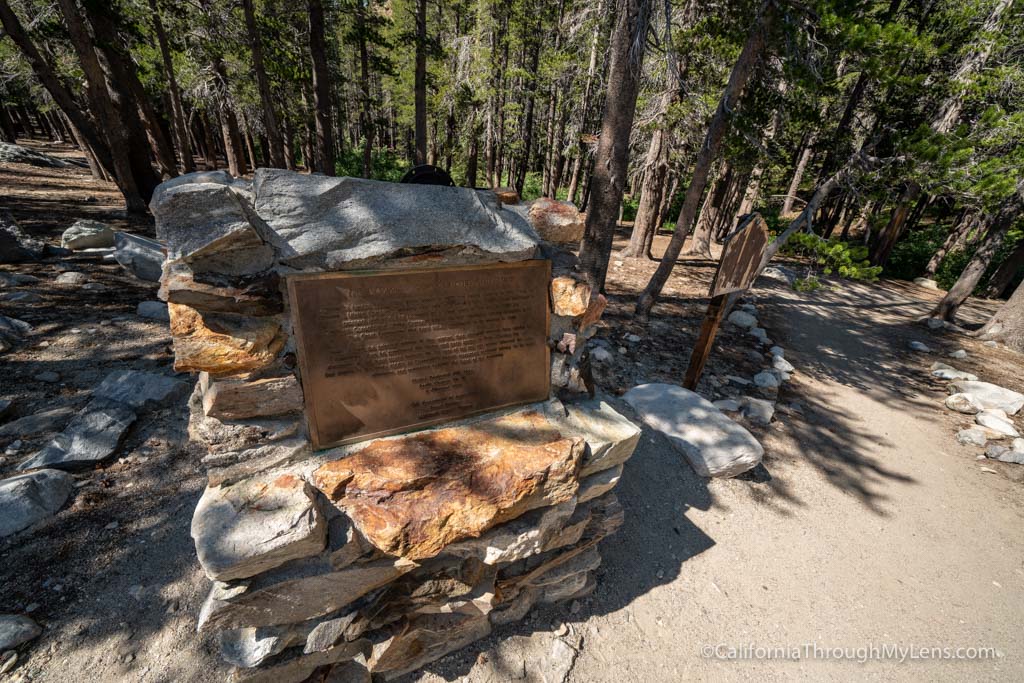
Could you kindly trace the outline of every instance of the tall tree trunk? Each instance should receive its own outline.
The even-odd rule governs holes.
[[[129,141],[110,96],[105,76],[92,43],[92,39],[77,7],[73,0],[58,0],[73,45],[85,77],[90,108],[96,113],[107,139],[107,146],[119,188],[125,197],[127,211],[135,213],[146,213],[146,201],[136,177],[129,154]]]
[[[200,113],[200,123],[205,144],[204,161],[207,170],[216,170],[219,166],[217,155],[217,147],[211,122],[207,112],[204,108]]]
[[[605,0],[599,0],[594,29],[591,38],[591,46],[588,64],[587,76],[580,108],[580,126],[576,136],[578,151],[574,161],[568,192],[567,201],[575,203],[580,180],[580,176],[585,160],[588,155],[583,146],[581,138],[587,127],[593,102],[595,82],[597,74],[600,41],[606,22],[602,20],[605,13]]]
[[[233,176],[238,177],[246,173],[246,166],[237,117],[231,106],[227,77],[222,58],[217,54],[212,61],[212,69],[220,88],[220,109],[219,116],[221,124],[222,139],[229,172]]]
[[[1001,341],[1011,348],[1019,352],[1024,352],[1024,283],[1018,285],[1013,294],[981,329],[978,334],[980,339],[985,340]]]
[[[273,103],[273,99],[269,82],[264,65],[262,44],[256,19],[252,0],[241,0],[245,22],[248,41],[252,57],[252,66],[263,111],[265,131],[269,142],[270,167],[284,168],[284,161],[281,135]],[[322,30],[322,16],[319,30]]]
[[[1001,297],[1012,283],[1018,273],[1024,266],[1024,239],[1020,239],[1014,249],[1007,257],[992,276],[986,288],[985,295],[994,298]]]
[[[522,194],[533,148],[534,126],[534,113],[536,101],[537,77],[541,48],[541,36],[543,12],[538,9],[536,26],[530,41],[530,61],[527,72],[528,76],[524,84],[525,104],[525,114],[522,134],[523,144],[523,151],[515,182],[515,188],[518,194]]]
[[[954,250],[955,246],[963,241],[972,228],[976,221],[976,213],[965,211],[961,217],[957,225],[951,230],[943,244],[931,257],[925,269],[925,276],[932,279],[946,255]]]
[[[427,107],[426,84],[427,44],[427,27],[426,20],[427,0],[416,0],[416,30],[415,53],[414,94],[415,155],[415,165],[421,165],[427,163]]]
[[[957,310],[974,291],[995,254],[1001,245],[1009,228],[1013,225],[1018,207],[1016,202],[1009,201],[997,214],[984,241],[975,252],[971,259],[957,280],[930,315],[953,323]]]
[[[331,117],[332,105],[330,89],[330,77],[326,57],[323,8],[322,0],[308,0],[309,18],[309,46],[312,64],[312,85],[315,114],[316,150],[315,167],[306,162],[308,167],[328,176],[335,176],[335,149]]]
[[[688,253],[711,259],[710,245],[712,237],[724,218],[724,210],[729,190],[734,184],[734,171],[728,161],[724,161],[719,176],[706,195],[697,224],[694,230]]]
[[[356,31],[358,35],[358,45],[360,69],[360,125],[363,135],[362,164],[362,176],[369,179],[372,175],[372,152],[374,140],[374,131],[373,118],[371,109],[372,101],[370,90],[369,55],[366,38],[366,5],[360,1],[355,11]]]
[[[187,125],[181,98],[180,89],[175,76],[172,57],[160,14],[158,0],[149,0],[152,16],[153,27],[157,37],[165,77],[167,81],[171,105],[171,120],[177,149],[181,159],[182,169],[187,173],[195,171],[195,166],[190,145]]]
[[[603,290],[613,241],[617,218],[627,178],[630,135],[634,118],[651,5],[650,0],[620,0],[617,15],[617,21],[610,48],[611,55],[607,81],[607,97],[591,183],[591,195],[580,252],[580,263],[594,294]]]
[[[780,215],[785,216],[790,215],[793,210],[793,206],[797,198],[797,193],[809,162],[813,153],[813,145],[816,137],[813,131],[808,137],[807,141],[801,151],[790,183],[788,187]]]
[[[471,116],[469,131],[468,148],[466,154],[467,161],[466,166],[466,187],[475,188],[477,183],[479,147],[478,147],[480,132],[478,129],[478,122],[479,114],[477,109],[474,105]]]
[[[658,267],[639,298],[636,307],[636,315],[641,320],[645,320],[668,279],[677,260],[684,242],[691,230],[706,186],[712,163],[717,156],[729,123],[730,116],[745,88],[748,80],[765,47],[767,34],[771,31],[775,17],[775,5],[768,0],[761,7],[728,80],[697,156],[691,181],[687,189],[672,238]]]
[[[124,130],[130,146],[129,151],[136,181],[144,198],[149,196],[161,180],[153,171],[151,156],[156,160],[165,179],[178,175],[174,152],[166,136],[160,120],[137,74],[137,66],[132,59],[109,10],[85,3],[86,13],[96,38],[97,54],[106,75],[108,91],[117,110],[120,124]]]

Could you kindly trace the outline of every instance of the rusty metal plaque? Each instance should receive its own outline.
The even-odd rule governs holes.
[[[768,227],[761,215],[754,212],[727,240],[709,294],[713,297],[748,289],[753,283],[762,257],[769,242]]]
[[[417,429],[494,409],[548,399],[550,375],[548,349],[550,261],[532,260],[517,263],[415,270],[342,273],[288,276],[287,281],[309,429],[314,449]]]

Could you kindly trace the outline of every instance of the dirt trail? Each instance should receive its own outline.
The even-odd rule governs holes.
[[[530,624],[435,666],[424,682],[466,675],[473,681],[510,681],[543,669],[559,650],[552,640],[564,619],[570,631],[563,638],[581,647],[568,681],[781,680],[1024,680],[1024,647],[1020,640],[1020,615],[1024,613],[1024,496],[1020,466],[975,461],[979,450],[959,445],[953,435],[967,418],[943,409],[944,385],[928,377],[927,366],[959,346],[972,354],[955,365],[1021,391],[1020,356],[930,330],[914,321],[934,304],[935,294],[913,286],[889,283],[802,294],[775,287],[754,292],[764,323],[798,371],[785,399],[803,402],[804,415],[783,415],[758,437],[765,443],[767,478],[703,482],[657,434],[646,433],[617,490],[628,514],[621,534],[603,545],[603,573],[597,590],[574,615],[556,607],[537,616]],[[973,661],[885,660],[859,663],[857,648],[886,647],[994,647],[999,658]],[[702,646],[736,647],[797,647],[800,661],[708,658]],[[854,662],[808,657],[805,647],[849,649]],[[927,356],[906,350],[908,339],[923,340],[937,351]],[[980,323],[986,307],[978,306],[964,315]]]

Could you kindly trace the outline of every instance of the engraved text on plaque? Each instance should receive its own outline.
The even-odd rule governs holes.
[[[288,276],[288,288],[302,379],[306,413],[314,448],[322,448],[435,424],[502,407],[547,399],[549,389],[548,308],[550,261],[535,260],[516,263],[417,270]]]

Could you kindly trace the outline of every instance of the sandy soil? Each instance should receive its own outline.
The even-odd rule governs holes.
[[[942,408],[943,386],[929,377],[926,367],[944,351],[965,347],[970,357],[951,364],[1017,390],[1024,390],[1021,356],[948,332],[934,332],[917,323],[937,294],[902,282],[800,294],[774,286],[751,292],[771,337],[784,347],[798,372],[780,395],[780,403],[800,402],[804,413],[779,414],[770,428],[749,426],[767,450],[764,467],[740,479],[706,482],[658,434],[646,431],[617,491],[626,509],[626,527],[601,547],[604,560],[596,593],[580,602],[541,609],[527,620],[430,666],[406,680],[539,681],[671,681],[689,679],[835,680],[866,679],[1024,680],[1024,649],[1018,633],[1024,601],[1023,467],[975,460],[979,450],[958,445],[954,433],[969,420]],[[227,672],[193,627],[207,584],[198,567],[187,528],[203,484],[197,453],[186,444],[183,399],[139,420],[115,462],[82,475],[74,504],[33,532],[0,541],[0,613],[31,611],[46,632],[21,652],[10,681],[185,681],[223,681]],[[53,405],[79,406],[92,386],[114,367],[161,368],[171,363],[164,327],[133,316],[136,302],[153,298],[153,289],[96,263],[72,264],[111,289],[99,295],[50,287],[56,263],[9,268],[38,275],[45,302],[1,311],[33,323],[37,330],[22,346],[2,358],[0,397],[16,400],[16,417]],[[639,381],[680,381],[703,309],[713,264],[694,260],[679,266],[649,327],[635,326],[629,318],[633,299],[656,264],[612,259],[609,312],[600,334],[617,353],[614,364],[597,375],[602,389],[612,397]],[[78,170],[60,172],[0,165],[0,198],[30,232],[53,239],[77,217],[120,220],[114,192]],[[980,661],[887,660],[858,663],[856,647],[993,647],[999,657]],[[751,375],[758,367],[749,356],[753,341],[725,327],[705,374]],[[705,657],[704,645],[723,654],[749,645],[783,647],[789,660]],[[849,649],[854,661],[807,657],[805,644]],[[977,301],[964,317],[979,324],[993,305]],[[63,382],[53,386],[31,379],[43,369],[59,371]],[[927,356],[906,350],[909,339],[923,340],[938,351]],[[8,458],[0,467],[5,475],[20,458]]]

